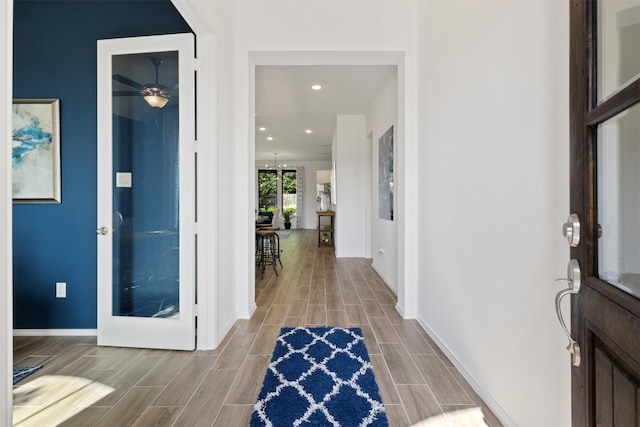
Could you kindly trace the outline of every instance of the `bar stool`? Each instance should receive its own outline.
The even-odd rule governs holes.
[[[280,254],[282,251],[280,248],[280,240],[279,235],[278,235],[276,230],[279,230],[277,229],[273,229],[274,233],[273,237],[274,241],[274,254],[275,258],[278,262],[283,269],[283,265],[280,258]]]
[[[269,227],[262,226],[258,228],[261,230],[268,231],[273,231],[275,234],[272,236],[274,240],[274,255],[281,267],[283,269],[283,265],[280,258],[280,255],[282,251],[280,248],[280,239],[278,233],[277,235],[277,230],[281,230],[279,229],[281,228],[273,226]]]
[[[257,263],[261,269],[261,278],[263,277],[265,268],[267,263],[271,264],[276,275],[278,275],[276,264],[276,258],[279,262],[279,245],[276,241],[280,239],[275,230],[265,229],[256,229],[256,254],[258,259]]]

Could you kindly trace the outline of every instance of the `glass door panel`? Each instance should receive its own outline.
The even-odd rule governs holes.
[[[259,211],[269,211],[273,212],[278,206],[278,202],[277,198],[278,192],[278,174],[276,170],[258,170],[258,203]]]
[[[598,245],[598,272],[601,279],[635,296],[640,299],[640,115],[640,103],[605,122],[598,127],[597,142],[598,223],[601,229]]]
[[[179,231],[179,134],[178,51],[113,56],[112,69],[114,76],[113,93],[113,192],[115,224],[113,238],[113,316],[179,317],[179,256],[180,252]],[[158,93],[152,96],[166,102],[162,107],[150,105],[141,92],[152,93],[156,88]],[[159,101],[152,97],[151,102]]]
[[[621,89],[640,76],[640,57],[637,53],[637,48],[640,44],[640,0],[599,0],[597,4],[597,15],[598,29],[597,46],[598,68],[597,73],[598,101],[602,101]]]

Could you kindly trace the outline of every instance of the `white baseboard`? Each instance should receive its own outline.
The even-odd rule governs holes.
[[[257,305],[254,303],[252,307],[251,306],[248,313],[240,313],[236,314],[237,319],[250,319],[257,309]]]
[[[13,329],[13,336],[97,336],[97,329]]]
[[[494,414],[502,423],[506,427],[516,427],[517,425],[488,392],[481,387],[473,377],[456,358],[444,344],[438,336],[429,327],[424,320],[418,317],[416,319],[422,327],[454,365],[473,389],[487,405]]]
[[[225,338],[232,328],[236,322],[236,320],[232,320],[225,326],[218,336],[218,341],[216,347],[217,348],[218,348]]]
[[[397,296],[397,288],[394,287],[377,268],[373,261],[372,262],[371,267],[378,275],[392,292]]]

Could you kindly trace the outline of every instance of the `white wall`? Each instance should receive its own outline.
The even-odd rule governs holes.
[[[559,230],[568,213],[568,7],[565,2],[371,1],[306,1],[192,2],[218,40],[216,80],[219,159],[217,166],[222,183],[234,177],[234,185],[220,193],[220,240],[226,246],[217,259],[219,288],[236,296],[235,306],[220,300],[219,307],[245,317],[253,308],[253,267],[250,254],[254,196],[252,65],[261,64],[323,63],[335,53],[346,53],[351,59],[366,53],[401,53],[398,70],[398,193],[399,203],[398,234],[406,238],[398,244],[398,309],[409,317],[415,316],[431,330],[509,426],[569,426],[569,358],[564,349],[566,341],[555,318],[553,299],[560,286],[552,280],[565,275],[568,250]]]
[[[564,286],[553,279],[564,276],[570,252],[559,228],[569,214],[568,40],[569,8],[565,2],[452,1],[420,3],[420,177],[420,220],[417,225],[420,238],[420,278],[418,320],[428,327],[495,406],[507,424],[525,427],[570,426],[570,370],[566,342],[554,313],[554,294]]]
[[[335,223],[335,249],[336,257],[365,257],[366,236],[365,219],[369,213],[365,203],[367,199],[365,195],[366,182],[368,178],[366,174],[368,160],[366,156],[366,115],[337,115],[332,157],[336,165],[336,180],[335,189],[337,196]]]
[[[371,175],[371,187],[372,191],[370,207],[372,226],[371,246],[372,266],[392,289],[397,290],[397,284],[396,280],[397,274],[397,221],[384,220],[379,217],[378,179],[379,175],[379,139],[390,127],[394,125],[394,134],[397,128],[397,108],[398,104],[397,77],[397,71],[393,70],[386,78],[379,90],[367,115],[367,134],[372,136],[371,145],[371,163],[370,167]],[[397,215],[397,207],[394,200],[394,214]],[[394,135],[394,145],[397,145],[397,136]],[[394,166],[394,172],[398,168]],[[396,157],[394,152],[394,163]]]
[[[292,161],[287,163],[287,167],[304,167],[305,172],[304,181],[304,198],[305,202],[304,211],[303,228],[308,229],[315,229],[317,225],[317,219],[316,212],[317,208],[316,199],[316,171],[319,170],[330,169],[331,165],[331,161]],[[264,167],[266,161],[255,161],[256,168]],[[257,192],[255,196],[257,199]]]

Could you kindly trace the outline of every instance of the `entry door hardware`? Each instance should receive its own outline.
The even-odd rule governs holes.
[[[579,243],[580,239],[580,223],[578,215],[574,213],[570,215],[565,223],[563,224],[562,229],[563,234],[567,240],[571,247],[577,247]]]
[[[580,367],[581,359],[580,347],[578,343],[572,336],[567,327],[563,317],[561,306],[561,301],[565,296],[579,293],[581,284],[581,274],[579,265],[577,260],[571,259],[568,264],[567,271],[567,278],[556,279],[556,281],[568,281],[568,288],[560,291],[555,298],[555,306],[558,319],[569,340],[569,344],[566,349],[572,354],[572,365],[575,367]]]

